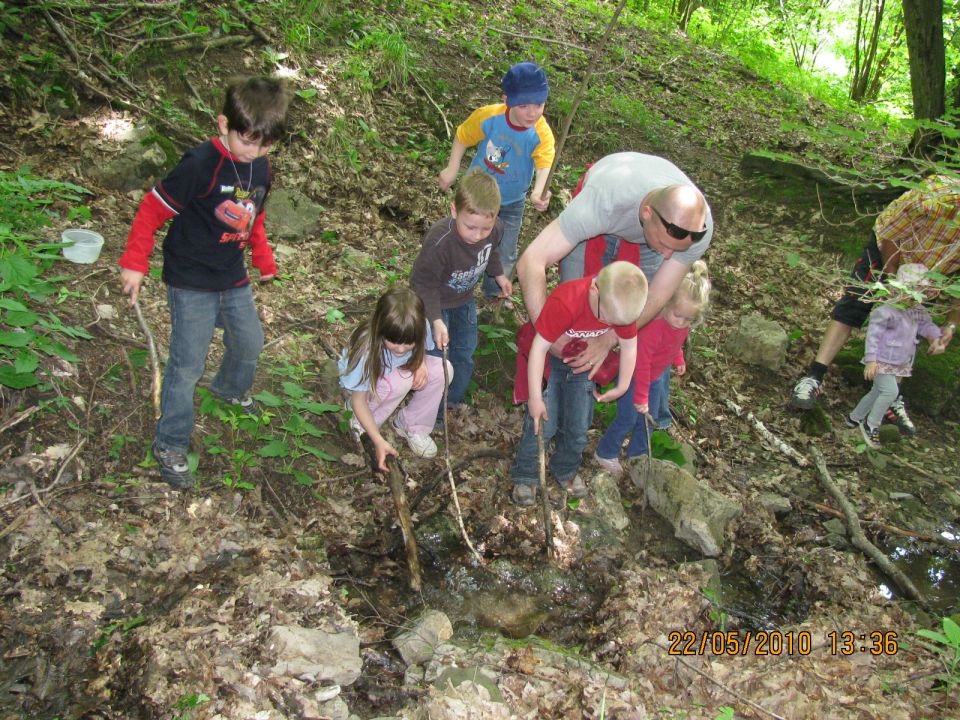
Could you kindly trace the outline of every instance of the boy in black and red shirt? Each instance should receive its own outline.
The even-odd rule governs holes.
[[[641,270],[633,263],[618,261],[605,267],[596,275],[561,283],[548,297],[534,325],[536,332],[527,361],[528,403],[521,440],[510,472],[514,484],[512,499],[518,505],[527,506],[535,503],[539,470],[537,434],[543,432],[545,446],[555,437],[554,451],[548,463],[555,480],[574,498],[587,496],[586,486],[578,474],[588,429],[592,421],[595,402],[614,400],[626,392],[631,382],[637,353],[637,321],[643,310],[647,295],[647,282]],[[576,373],[560,358],[547,353],[558,340],[574,343],[612,330],[616,333],[620,347],[620,364],[617,387],[602,394],[597,393],[595,384],[586,372]],[[545,391],[542,388],[546,359],[549,363],[549,377]]]
[[[278,271],[264,229],[264,203],[271,187],[271,172],[267,154],[284,133],[289,98],[280,81],[258,76],[229,85],[223,110],[218,117],[219,136],[188,151],[173,170],[146,195],[139,208],[128,237],[126,250],[119,260],[123,290],[135,304],[158,229],[173,218],[163,244],[163,273],[171,319],[171,334],[161,396],[161,412],[152,446],[164,480],[177,490],[192,487],[195,483],[186,460],[194,420],[193,399],[215,328],[223,327],[225,350],[219,371],[211,384],[212,393],[249,413],[255,405],[249,393],[264,340],[244,260],[245,247],[250,247],[253,265],[259,270],[261,281],[272,279]]]

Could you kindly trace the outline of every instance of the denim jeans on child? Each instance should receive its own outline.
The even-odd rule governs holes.
[[[649,409],[649,413],[654,419],[656,429],[666,430],[672,423],[672,415],[669,408],[669,391],[671,375],[671,368],[667,367],[659,378],[651,383],[649,401],[648,405]],[[654,399],[655,387],[657,398],[656,402]]]
[[[597,456],[607,459],[618,459],[624,440],[628,434],[632,434],[626,452],[627,458],[648,454],[647,432],[653,432],[654,427],[645,427],[646,419],[635,409],[633,401],[634,383],[632,381],[626,393],[617,400],[617,414],[598,443]],[[659,405],[661,387],[659,380],[651,383],[648,401],[648,406],[651,411]]]
[[[219,370],[211,385],[211,392],[223,398],[243,398],[252,387],[258,359],[264,345],[264,335],[256,309],[251,287],[248,285],[223,291],[202,291],[167,287],[167,294],[171,323],[169,355],[164,374],[161,397],[161,417],[155,430],[155,442],[160,448],[186,453],[194,423],[194,394],[196,386],[203,374],[210,343],[216,327],[223,328],[224,355]]]
[[[464,401],[474,368],[473,356],[478,344],[476,300],[471,296],[470,300],[460,307],[441,310],[441,318],[448,330],[449,338],[447,357],[454,371],[447,394],[448,406],[458,404]],[[437,348],[428,353],[436,357],[442,357],[443,353]],[[439,414],[440,419],[443,413],[441,408]]]
[[[878,429],[887,410],[899,394],[899,386],[895,375],[879,374],[874,378],[871,390],[863,397],[855,408],[850,414],[850,418],[858,423],[866,420],[867,425],[872,429]]]
[[[595,383],[587,377],[588,373],[573,373],[569,366],[551,355],[549,359],[551,371],[547,386],[543,396],[549,420],[541,423],[540,429],[549,458],[548,466],[555,479],[562,483],[573,479],[581,464],[582,454],[587,442],[587,432],[592,422],[595,404],[594,391]],[[538,441],[533,432],[533,422],[528,412],[525,412],[522,436],[510,471],[514,484],[537,485],[539,476]],[[551,454],[550,439],[555,441]]]
[[[517,260],[519,235],[521,228],[526,198],[517,202],[501,206],[499,213],[499,217],[504,226],[503,236],[498,250],[504,274],[507,278],[511,278],[512,273]],[[483,283],[483,292],[487,298],[495,297],[501,293],[501,289],[494,279],[487,274]]]

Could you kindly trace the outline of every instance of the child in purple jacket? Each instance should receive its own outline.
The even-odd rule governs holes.
[[[869,446],[876,447],[879,427],[886,411],[898,396],[900,379],[911,376],[917,343],[924,336],[930,344],[931,353],[939,349],[942,332],[933,322],[927,309],[919,303],[905,308],[886,303],[876,305],[871,312],[866,336],[863,362],[865,366],[864,378],[873,381],[872,387],[845,420],[849,428],[858,427]],[[929,297],[934,295],[925,276],[928,270],[923,264],[913,263],[900,266],[897,273],[899,284],[908,291],[919,290]]]

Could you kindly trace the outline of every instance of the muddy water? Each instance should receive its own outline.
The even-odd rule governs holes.
[[[953,524],[947,524],[942,531],[942,537],[948,540],[957,542],[957,548],[951,552],[949,547],[942,548],[916,543],[899,542],[879,546],[913,583],[918,590],[927,600],[934,612],[942,616],[952,615],[960,611],[960,528]],[[893,598],[899,595],[885,578],[880,584],[881,591],[886,597]]]

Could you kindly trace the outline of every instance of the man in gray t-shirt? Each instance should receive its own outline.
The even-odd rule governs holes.
[[[583,276],[586,240],[606,234],[608,245],[618,246],[620,242],[639,243],[641,268],[650,282],[646,305],[638,323],[641,327],[654,318],[672,296],[692,263],[703,255],[712,237],[713,221],[709,207],[701,192],[681,170],[664,158],[632,152],[607,155],[589,168],[579,193],[554,221],[549,224],[525,250],[518,264],[518,274],[526,307],[532,321],[538,318],[546,297],[546,268],[561,260],[561,281]],[[577,372],[588,370],[593,375],[613,345],[611,332],[589,342],[587,350],[565,361]]]

